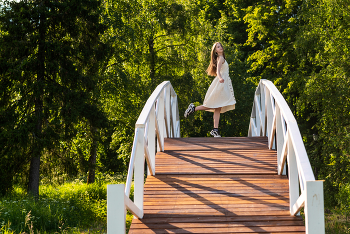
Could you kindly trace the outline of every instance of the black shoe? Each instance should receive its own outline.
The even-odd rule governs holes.
[[[219,131],[216,129],[212,129],[214,130],[211,130],[210,134],[214,137],[222,137],[219,135]]]
[[[195,112],[195,106],[192,102],[188,107],[184,114],[185,119],[186,118],[191,114]]]

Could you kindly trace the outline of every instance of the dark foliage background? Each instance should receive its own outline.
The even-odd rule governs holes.
[[[190,1],[146,0],[72,1],[22,0],[18,1],[1,1],[0,20],[0,193],[4,195],[12,190],[13,185],[20,185],[38,197],[39,183],[61,184],[68,180],[87,174],[89,183],[94,183],[94,176],[96,172],[125,176],[130,155],[135,123],[147,99],[157,85],[169,79],[178,95],[181,114],[192,101],[200,105],[213,78],[206,75],[212,43],[219,41],[223,44],[237,101],[236,110],[221,115],[220,126],[222,136],[246,136],[255,88],[260,79],[268,79],[274,82],[284,96],[297,119],[316,178],[325,180],[326,207],[339,206],[348,211],[349,182],[350,104],[349,54],[350,42],[350,6],[346,0],[329,1],[303,0],[278,1],[274,0],[202,0]],[[181,118],[181,137],[208,136],[212,125],[212,114],[207,112],[197,112],[188,119]]]

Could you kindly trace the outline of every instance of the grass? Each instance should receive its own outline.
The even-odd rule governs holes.
[[[107,215],[107,184],[111,184],[120,183],[121,181],[103,178],[92,184],[88,185],[82,180],[76,180],[59,186],[45,185],[40,185],[40,198],[36,200],[26,195],[26,193],[23,189],[16,187],[13,192],[5,197],[0,198],[0,234],[25,233],[39,233],[43,234],[56,233],[107,233],[106,217]],[[127,225],[131,223],[132,215],[128,213],[127,220]]]
[[[325,210],[325,225],[326,233],[329,234],[350,234],[350,219],[341,213],[339,209],[333,209],[331,210]]]

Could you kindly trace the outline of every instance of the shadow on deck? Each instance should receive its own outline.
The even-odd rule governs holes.
[[[287,176],[277,176],[277,164],[276,151],[268,150],[266,137],[232,137],[228,138],[174,138],[165,140],[165,151],[156,153],[156,176],[148,176],[144,189],[144,219],[134,219],[128,233],[238,233],[242,234],[249,233],[275,233],[294,234],[305,233],[304,223],[301,217],[291,216],[289,210],[289,188]]]

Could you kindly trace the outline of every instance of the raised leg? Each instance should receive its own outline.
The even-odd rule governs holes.
[[[216,108],[214,112],[213,119],[214,117],[214,128],[218,128],[219,122],[220,117],[221,107],[220,108]]]
[[[206,107],[202,105],[200,106],[195,107],[195,111],[204,110],[212,109],[211,108]]]

